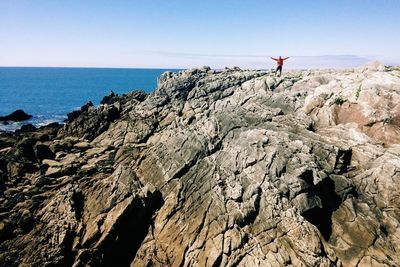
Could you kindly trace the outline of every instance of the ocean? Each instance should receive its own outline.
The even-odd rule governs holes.
[[[97,106],[102,98],[112,90],[119,95],[134,90],[143,90],[150,93],[156,89],[157,79],[164,71],[177,71],[179,70],[157,69],[128,69],[106,68],[53,68],[31,67],[0,67],[0,116],[5,116],[18,109],[22,109],[27,113],[33,116],[30,120],[17,123],[4,124],[0,122],[0,130],[5,131],[12,131],[19,128],[24,124],[31,123],[36,126],[41,126],[53,122],[62,122],[67,118],[66,114],[76,109],[78,109],[87,102],[91,101]]]

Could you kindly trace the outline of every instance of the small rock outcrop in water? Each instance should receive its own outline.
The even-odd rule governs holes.
[[[32,116],[24,112],[23,110],[19,109],[6,116],[0,116],[0,121],[17,121],[15,122],[27,120],[31,118]]]
[[[373,63],[364,68],[348,70],[315,70],[286,72],[282,80],[269,73],[239,69],[211,70],[207,67],[175,73],[167,72],[160,77],[156,91],[148,95],[142,92],[109,96],[99,107],[85,106],[63,126],[56,125],[0,136],[0,263],[5,266],[29,265],[124,266],[399,266],[400,260],[400,69]]]

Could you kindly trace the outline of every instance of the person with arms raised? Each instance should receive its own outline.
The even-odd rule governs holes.
[[[282,71],[283,61],[289,59],[289,57],[284,58],[283,59],[280,55],[279,58],[275,58],[271,57],[271,59],[276,61],[277,63],[276,73],[277,73],[279,69],[280,74],[279,72],[279,78],[281,75]]]

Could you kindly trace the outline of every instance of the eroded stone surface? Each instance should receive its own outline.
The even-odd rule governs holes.
[[[99,107],[84,106],[67,125],[0,136],[0,262],[7,266],[22,265],[67,265],[198,266],[395,266],[400,264],[399,190],[400,186],[400,73],[398,68],[388,68],[376,62],[363,68],[352,70],[322,70],[287,72],[281,80],[269,73],[239,69],[211,70],[207,67],[162,75],[155,92],[149,95],[137,92],[121,96],[109,95]]]

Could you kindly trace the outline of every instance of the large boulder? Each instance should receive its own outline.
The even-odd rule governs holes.
[[[94,106],[92,102],[90,101],[89,101],[78,110],[75,110],[67,114],[68,119],[66,120],[69,122],[71,122],[78,117],[83,113],[88,111],[89,109],[90,108]]]
[[[30,119],[32,116],[23,111],[24,110],[19,109],[6,116],[0,116],[0,121],[17,121],[15,122],[24,121]]]
[[[89,102],[79,109],[68,114],[67,124],[60,130],[58,134],[60,137],[73,136],[91,140],[103,132],[107,130],[111,122],[117,119],[120,115],[120,107],[118,104],[110,105],[101,105],[98,107],[94,107],[92,102]]]
[[[368,62],[367,64],[363,66],[362,70],[365,71],[384,71],[385,69],[385,65],[381,62],[376,60],[374,61]]]

